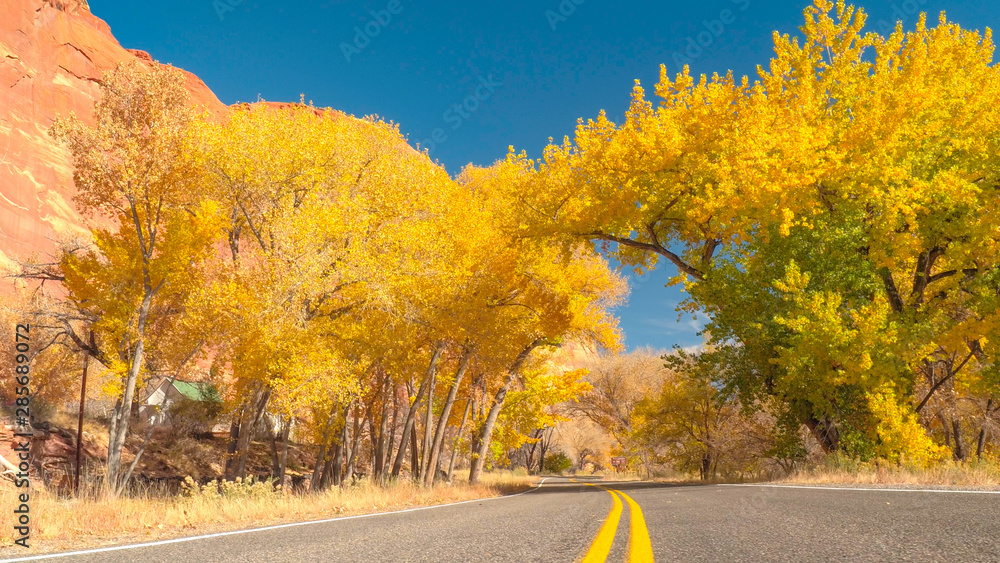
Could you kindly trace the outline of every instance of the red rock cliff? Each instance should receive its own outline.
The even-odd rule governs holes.
[[[46,133],[56,117],[74,113],[84,121],[92,119],[93,105],[100,92],[95,80],[126,58],[138,58],[152,63],[152,59],[146,52],[124,49],[115,39],[106,23],[90,13],[86,0],[0,0],[0,271],[10,258],[49,253],[54,249],[54,239],[82,228],[83,222],[73,203],[72,163],[68,151],[52,140]],[[227,109],[201,80],[185,72],[193,103],[217,114]]]

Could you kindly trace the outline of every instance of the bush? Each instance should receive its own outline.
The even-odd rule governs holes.
[[[272,480],[256,481],[253,476],[244,479],[238,478],[234,481],[223,480],[219,481],[213,480],[206,484],[199,486],[189,475],[181,485],[182,495],[194,499],[216,500],[223,498],[263,499],[268,498],[276,498],[283,495],[282,485],[275,485]]]
[[[194,401],[187,399],[182,399],[171,404],[168,409],[167,423],[171,433],[174,437],[195,436],[201,435],[209,432],[217,420],[223,406],[221,400]]]
[[[547,472],[560,473],[567,470],[573,466],[572,460],[565,454],[561,452],[557,452],[546,457],[544,464],[544,468]]]

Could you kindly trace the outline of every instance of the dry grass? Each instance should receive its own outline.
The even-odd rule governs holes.
[[[953,462],[942,463],[929,468],[918,468],[901,466],[880,462],[860,462],[831,455],[824,464],[818,466],[797,471],[789,476],[773,481],[779,483],[802,484],[873,485],[877,486],[898,485],[958,487],[993,488],[1000,488],[1000,463],[991,460],[973,461],[963,463]]]
[[[161,498],[151,493],[116,499],[92,492],[79,499],[59,499],[46,493],[34,493],[31,500],[32,532],[30,553],[48,552],[177,537],[283,523],[379,512],[494,497],[529,488],[538,479],[516,476],[508,472],[484,474],[481,484],[473,486],[463,481],[426,488],[404,481],[382,487],[366,483],[316,494],[292,494],[276,490],[265,484],[228,486],[223,494],[197,491],[191,496]],[[0,557],[26,553],[22,548],[13,548],[11,507],[0,510]]]

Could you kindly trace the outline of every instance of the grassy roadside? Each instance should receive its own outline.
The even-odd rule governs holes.
[[[787,475],[775,475],[770,477],[728,478],[721,476],[707,480],[699,480],[696,475],[678,474],[648,478],[644,474],[633,472],[577,473],[576,476],[591,477],[601,477],[605,480],[614,482],[647,481],[662,483],[701,485],[744,483],[803,485],[877,486],[903,486],[982,489],[1000,489],[1000,461],[987,459],[962,462],[947,461],[927,468],[920,468],[881,461],[863,462],[846,457],[833,455],[818,463],[800,468]]]
[[[868,485],[873,486],[906,485],[928,487],[932,486],[1000,489],[1000,463],[990,460],[961,462],[944,462],[928,468],[917,468],[877,462],[863,462],[831,456],[824,464],[799,470],[788,476],[776,479],[770,482],[782,484],[823,485]]]
[[[480,484],[474,486],[462,481],[425,488],[406,481],[379,487],[365,482],[344,489],[334,488],[324,493],[296,495],[282,493],[262,484],[228,484],[220,495],[211,489],[186,496],[164,498],[151,495],[114,499],[95,494],[79,499],[59,499],[45,493],[36,493],[31,498],[32,534],[30,551],[13,545],[13,509],[0,511],[0,558],[67,550],[103,547],[115,544],[141,542],[285,523],[381,512],[500,496],[528,489],[538,479],[503,472],[485,474]]]

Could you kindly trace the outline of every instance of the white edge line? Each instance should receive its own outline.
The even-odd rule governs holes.
[[[721,484],[718,486],[735,487],[758,487],[781,488],[804,489],[877,492],[905,492],[928,493],[949,493],[972,494],[1000,494],[1000,491],[965,490],[963,489],[913,489],[891,488],[873,488],[851,487],[821,486],[797,485],[757,484]]]
[[[240,530],[151,542],[78,551],[38,555],[20,558],[0,560],[1,563],[50,559],[150,547],[228,536],[296,527],[372,517],[405,513],[454,506],[470,503],[507,499],[515,497],[538,490],[548,478],[543,478],[534,488],[511,495],[469,500],[446,504],[420,507],[382,513],[366,514],[276,525]]]

